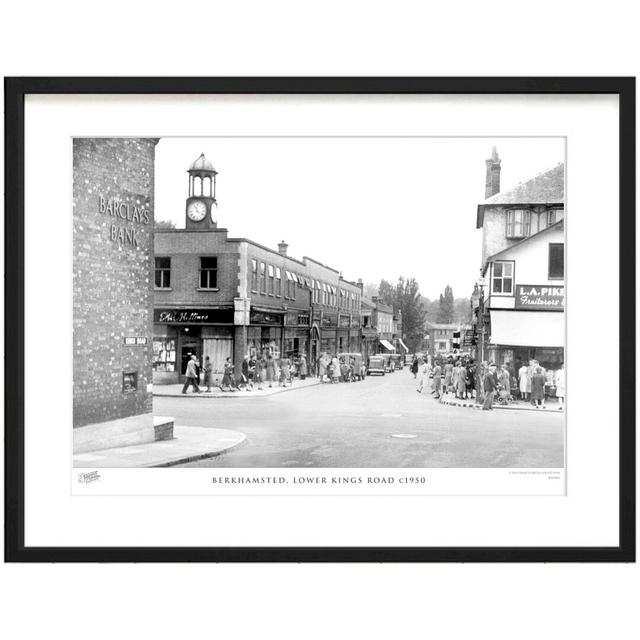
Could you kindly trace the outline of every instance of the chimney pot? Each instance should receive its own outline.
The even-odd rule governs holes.
[[[492,150],[491,157],[486,160],[486,174],[485,199],[489,198],[500,191],[500,181],[501,161],[498,155],[496,147],[493,145]]]
[[[283,240],[278,245],[278,250],[281,255],[286,256],[287,254],[288,244]]]

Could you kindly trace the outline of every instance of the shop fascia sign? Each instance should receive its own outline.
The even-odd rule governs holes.
[[[208,309],[191,308],[189,309],[154,309],[154,322],[160,323],[179,324],[183,323],[196,324],[218,322],[225,322],[229,323],[233,322],[233,310],[221,309],[212,310]]]
[[[542,285],[516,285],[516,292],[515,309],[559,311],[564,311],[564,286]]]

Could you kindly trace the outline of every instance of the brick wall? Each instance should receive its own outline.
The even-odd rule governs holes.
[[[152,316],[153,298],[153,200],[155,139],[82,139],[73,140],[73,275],[74,297],[73,375],[74,427],[150,413],[152,409],[152,396],[147,391],[147,384],[151,383]],[[123,393],[123,371],[137,371],[137,390]],[[124,336],[147,337],[147,346],[124,346]]]
[[[158,231],[155,238],[155,255],[159,257],[171,257],[171,290],[156,290],[154,300],[156,307],[179,305],[200,306],[224,304],[233,305],[233,300],[238,294],[238,272],[239,252],[238,243],[227,243],[227,231],[222,229],[207,232],[178,230]],[[200,256],[217,256],[217,291],[199,291]]]

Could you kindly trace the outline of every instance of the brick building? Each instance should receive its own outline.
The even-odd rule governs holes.
[[[153,253],[154,231],[153,219],[154,165],[156,139],[98,139],[78,138],[73,140],[73,419],[75,452],[153,440],[151,348],[153,296]]]
[[[156,230],[155,239],[155,271],[153,353],[154,382],[173,383],[180,381],[191,353],[201,361],[209,355],[215,374],[221,374],[227,356],[237,364],[248,354],[305,355],[312,370],[321,352],[360,351],[362,282],[349,282],[336,270],[306,256],[300,259],[290,256],[284,241],[274,250],[245,238],[230,238],[227,229],[218,227],[215,193],[216,171],[202,154],[189,168],[189,191],[187,199],[185,229]]]

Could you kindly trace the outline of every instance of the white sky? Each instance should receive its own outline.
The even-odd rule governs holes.
[[[494,144],[502,161],[501,192],[564,160],[564,138],[322,138],[162,138],[156,149],[156,220],[173,220],[179,229],[184,227],[189,165],[203,152],[217,170],[218,226],[228,228],[230,237],[246,237],[274,249],[282,239],[289,243],[289,254],[297,258],[307,255],[343,272],[346,279],[377,283],[383,278],[395,282],[399,275],[417,278],[422,295],[434,299],[450,283],[456,297],[468,297],[478,275],[481,256],[481,230],[475,230],[477,204],[484,200],[486,161]]]

